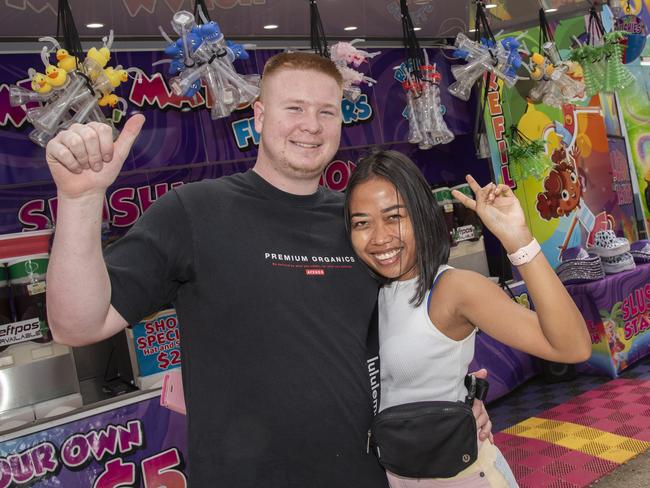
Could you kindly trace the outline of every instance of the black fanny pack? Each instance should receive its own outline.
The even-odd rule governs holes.
[[[369,434],[369,443],[382,466],[393,473],[401,476],[413,478],[446,478],[453,477],[476,461],[478,453],[476,422],[471,408],[474,398],[484,401],[488,390],[488,382],[468,374],[464,380],[469,392],[464,402],[427,401],[404,404],[388,408],[380,412],[374,419]]]

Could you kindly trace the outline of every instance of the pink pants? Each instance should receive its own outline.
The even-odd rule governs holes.
[[[519,487],[504,457],[496,446],[487,441],[480,444],[477,461],[467,468],[452,478],[421,479],[407,478],[399,476],[387,471],[388,480],[391,488],[450,488],[454,487],[463,488],[514,488]]]

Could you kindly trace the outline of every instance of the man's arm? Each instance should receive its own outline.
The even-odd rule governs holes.
[[[58,207],[56,227],[47,276],[47,301],[48,323],[57,342],[76,346],[92,343],[114,335],[126,326],[127,322],[111,305],[111,286],[101,249],[101,226],[103,203],[106,190],[116,179],[129,152],[144,122],[144,116],[134,116],[128,120],[119,138],[113,143],[111,130],[106,124],[94,123],[83,125],[75,124],[71,128],[60,133],[47,144],[46,159],[57,187]]]

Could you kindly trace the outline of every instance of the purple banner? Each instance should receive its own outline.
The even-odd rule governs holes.
[[[607,375],[615,378],[619,373],[633,363],[650,354],[650,273],[650,264],[643,264],[629,271],[607,276],[603,279],[583,284],[568,285],[567,289],[584,317],[590,332],[592,343],[592,356],[587,362],[580,365],[580,370],[590,373]]]
[[[152,398],[104,412],[0,443],[0,488],[27,486],[46,486],[112,488],[124,486],[166,486],[170,488],[187,488],[186,432],[185,417],[160,406],[157,396]]]
[[[165,77],[151,65],[162,58],[162,52],[116,52],[110,64],[141,68],[147,75],[141,83],[130,81],[117,89],[116,94],[128,100],[128,115],[139,112],[148,118],[120,176],[108,193],[104,215],[112,234],[119,234],[132,225],[140,214],[158,197],[175,185],[245,171],[254,165],[260,135],[254,131],[252,107],[243,107],[225,119],[213,121],[207,108],[212,103],[204,89],[192,98],[173,97]],[[444,184],[461,184],[465,173],[487,174],[487,166],[471,168],[475,160],[471,138],[473,115],[472,104],[462,102],[448,95],[446,87],[451,76],[448,64],[439,50],[429,50],[430,58],[442,73],[441,91],[447,124],[458,138],[451,144],[423,152],[405,142],[409,123],[404,116],[405,96],[400,84],[395,78],[395,68],[403,62],[403,49],[387,49],[362,68],[365,73],[379,82],[372,87],[363,86],[363,95],[354,103],[344,100],[342,106],[344,124],[341,140],[341,150],[325,173],[322,183],[335,190],[344,190],[349,176],[342,168],[353,169],[354,163],[372,146],[394,147],[409,154],[422,169],[429,181]],[[44,150],[30,141],[28,135],[32,129],[22,108],[9,106],[8,86],[27,79],[27,68],[42,65],[38,54],[0,55],[0,200],[0,234],[46,228],[56,220],[56,192],[44,159]],[[278,50],[255,50],[249,59],[236,67],[241,73],[260,73],[266,60]]]

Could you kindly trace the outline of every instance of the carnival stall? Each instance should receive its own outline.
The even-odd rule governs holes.
[[[526,8],[525,28],[509,29],[506,6],[489,13],[481,0],[468,7],[444,2],[388,2],[382,10],[367,0],[366,40],[348,34],[363,21],[338,1],[318,11],[315,0],[272,6],[264,0],[183,4],[126,2],[96,8],[93,15],[106,16],[101,36],[89,36],[78,19],[93,20],[77,0],[59,0],[59,8],[27,13],[8,6],[7,32],[18,38],[10,26],[34,16],[34,38],[28,50],[0,42],[0,322],[0,488],[53,482],[61,486],[187,486],[187,443],[182,404],[183,325],[171,304],[102,343],[79,348],[55,343],[48,328],[45,296],[49,250],[57,219],[57,193],[44,159],[44,145],[61,130],[77,122],[106,122],[117,135],[127,117],[141,112],[146,122],[119,177],[106,193],[102,218],[103,245],[120,238],[158,198],[180,185],[246,171],[254,165],[260,136],[255,129],[252,104],[259,93],[259,79],[266,59],[288,48],[314,51],[335,61],[344,78],[343,125],[340,150],[325,169],[319,184],[334,191],[345,191],[356,161],[375,146],[400,150],[419,165],[445,215],[451,247],[450,264],[494,277],[520,305],[535,308],[525,287],[504,263],[503,254],[477,218],[450,195],[452,188],[472,196],[464,178],[469,172],[484,184],[492,179],[511,186],[525,209],[530,228],[586,319],[593,342],[593,357],[579,368],[580,374],[615,375],[649,352],[650,242],[646,241],[648,218],[645,146],[648,116],[647,71],[639,62],[644,48],[632,34],[642,32],[650,19],[645,5],[633,11],[586,11],[576,4],[560,9],[561,19],[532,18]],[[542,362],[479,333],[472,368],[488,368],[491,386],[488,401],[501,397],[543,370]],[[272,20],[275,8],[291,27],[271,40],[253,14]],[[604,56],[622,61],[594,72]],[[137,24],[135,17],[146,12],[148,21]],[[245,30],[255,24],[254,36]]]

